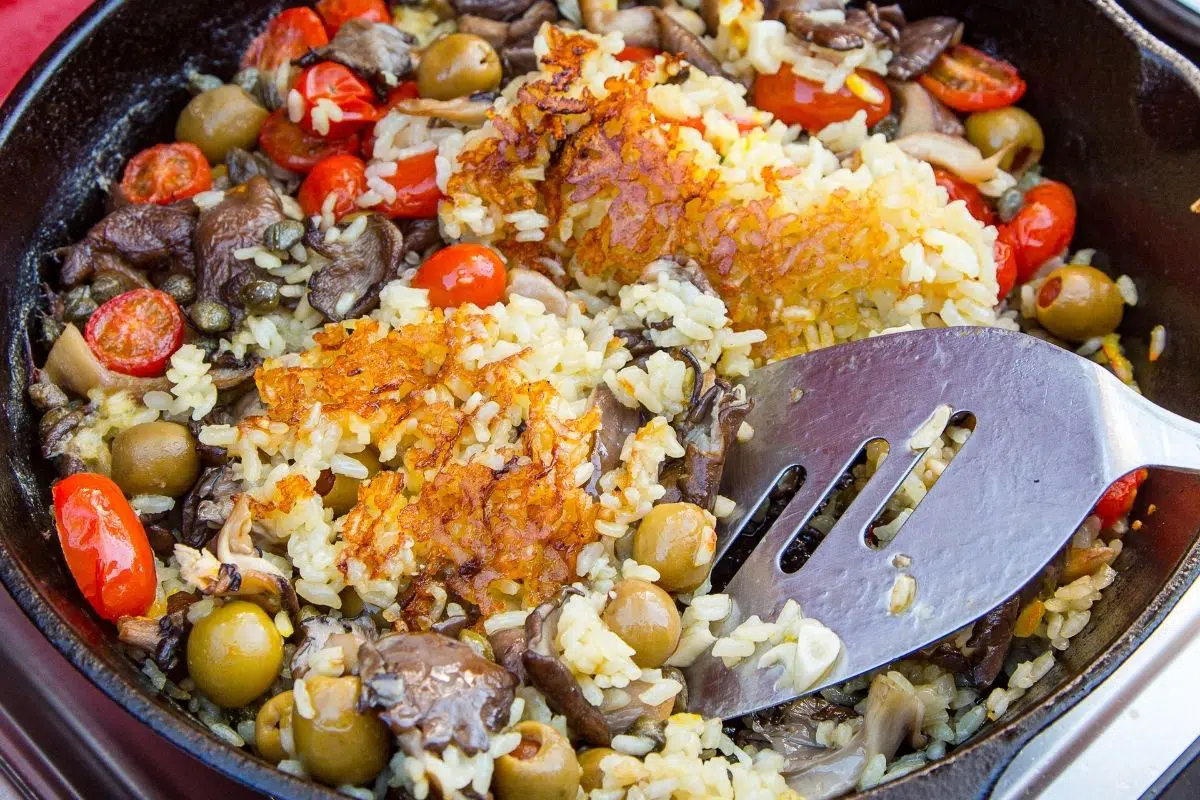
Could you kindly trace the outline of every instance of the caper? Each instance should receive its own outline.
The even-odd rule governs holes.
[[[194,95],[198,95],[206,91],[218,88],[224,85],[224,81],[214,75],[192,71],[187,74],[187,85],[188,91]]]
[[[1076,342],[1113,333],[1123,318],[1124,300],[1115,282],[1097,268],[1084,265],[1068,265],[1052,271],[1043,282],[1037,293],[1035,306],[1037,319],[1049,332],[1061,338]]]
[[[984,157],[989,157],[1002,150],[1008,150],[999,162],[1002,169],[1015,173],[1020,173],[1039,161],[1044,150],[1044,136],[1041,127],[1035,118],[1027,112],[1014,106],[973,113],[965,121],[966,138],[980,150]]]
[[[634,535],[633,558],[639,563],[651,566],[660,573],[658,585],[670,592],[687,592],[695,589],[703,583],[709,572],[715,547],[715,531],[705,511],[691,503],[671,503],[656,506],[644,517]]]
[[[210,300],[196,302],[191,308],[190,313],[191,319],[200,330],[209,333],[217,333],[227,330],[232,324],[232,316],[228,308],[219,302]]]
[[[1023,193],[1028,191],[1043,181],[1041,165],[1033,165],[1027,169],[1018,179],[1015,188],[1019,190]]]
[[[616,753],[611,748],[603,747],[596,747],[585,751],[577,755],[578,763],[581,769],[580,785],[583,790],[590,792],[602,788],[604,775],[600,765],[605,758]]]
[[[64,317],[69,321],[79,324],[85,323],[98,307],[98,303],[92,297],[90,287],[86,285],[72,287],[63,297],[64,309]]]
[[[185,306],[191,303],[195,298],[196,288],[194,279],[186,274],[178,273],[172,273],[165,278],[160,285],[160,289],[170,295],[180,306]]]
[[[463,33],[453,33],[434,42],[423,53],[417,69],[417,82],[420,96],[440,100],[448,100],[494,89],[500,84],[502,69],[499,57],[490,44],[479,36]]]
[[[101,304],[129,290],[130,286],[130,280],[117,273],[110,271],[101,271],[94,276],[91,283],[91,296],[96,303]]]
[[[458,637],[460,642],[468,645],[482,657],[491,661],[495,661],[495,654],[491,644],[488,638],[482,634],[474,630],[468,628],[461,631]]]
[[[279,287],[275,282],[267,280],[255,280],[245,284],[240,293],[240,298],[244,307],[252,313],[261,315],[269,313],[279,307],[280,300]]]
[[[293,691],[286,691],[273,697],[263,704],[255,718],[255,734],[254,747],[262,757],[273,763],[277,763],[290,757],[283,743],[284,736],[290,737],[294,707]]]
[[[305,233],[305,225],[297,220],[282,220],[267,227],[264,233],[264,245],[267,249],[277,251],[286,251],[301,241]]]
[[[190,489],[199,475],[200,465],[196,441],[186,426],[162,420],[135,425],[123,431],[114,438],[111,448],[112,454],[111,477],[127,495],[153,494],[179,497]]]
[[[491,788],[497,800],[574,800],[580,785],[581,769],[573,748],[568,740],[554,728],[544,723],[527,720],[516,725],[514,729],[522,738],[516,749],[496,760]]]
[[[324,506],[333,510],[336,516],[341,516],[349,512],[358,503],[358,489],[363,481],[339,474],[334,476],[332,486],[323,497]],[[368,472],[368,477],[372,477],[382,469],[382,465],[375,451],[371,449],[367,449],[359,453],[349,455],[364,465]]]
[[[252,95],[259,80],[260,74],[257,68],[250,67],[240,71],[235,74],[230,82]]]
[[[186,656],[189,675],[202,693],[218,705],[228,708],[241,707],[251,702],[267,690],[278,676],[283,659],[283,641],[272,619],[258,605],[238,600],[218,607],[195,623],[187,641]]]
[[[613,596],[604,609],[603,618],[608,627],[634,650],[633,661],[642,668],[656,668],[661,666],[676,649],[681,633],[681,618],[674,600],[660,587],[642,580],[627,579],[619,582],[613,587]]]
[[[293,716],[293,735],[298,758],[311,776],[331,785],[362,784],[374,779],[386,763],[390,736],[387,728],[375,713],[358,711],[360,680],[355,676],[337,677],[314,676],[306,679],[305,683],[314,713],[310,718],[296,712]]]
[[[212,164],[222,162],[230,150],[235,148],[250,149],[256,144],[261,128],[269,112],[241,87],[233,85],[222,85],[197,95],[191,100],[180,115],[176,127],[176,140],[196,144]]]
[[[870,131],[871,135],[882,134],[888,142],[894,140],[899,132],[900,122],[899,116],[895,113],[891,113],[881,119]]]
[[[1001,221],[1007,223],[1016,217],[1024,205],[1024,192],[1015,186],[1003,192],[997,202],[997,212]]]

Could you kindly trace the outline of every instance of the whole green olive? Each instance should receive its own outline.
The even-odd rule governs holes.
[[[333,477],[332,487],[323,497],[324,506],[333,510],[336,516],[341,516],[349,512],[358,503],[358,490],[362,480],[338,474]],[[368,472],[368,477],[372,477],[380,471],[383,467],[374,449],[368,448],[361,452],[349,455],[364,465]]]
[[[1027,112],[1014,106],[973,113],[965,121],[966,138],[980,150],[984,157],[988,157],[1008,147],[1008,151],[1001,159],[1000,168],[1019,174],[1040,161],[1045,145],[1043,131],[1035,118]]]
[[[604,758],[615,753],[611,748],[603,747],[595,747],[578,754],[577,758],[581,771],[580,784],[581,788],[588,792],[602,788],[603,784],[603,772],[600,765]]]
[[[194,304],[189,311],[191,319],[200,330],[207,333],[217,333],[227,330],[232,324],[232,315],[228,308],[218,301],[208,300],[202,300]]]
[[[618,582],[613,588],[613,596],[605,607],[602,617],[608,628],[634,649],[633,660],[640,668],[659,668],[674,652],[681,636],[681,618],[675,602],[668,593],[657,585],[636,579],[627,579]]]
[[[1035,305],[1037,319],[1051,334],[1070,341],[1079,342],[1114,332],[1123,318],[1124,300],[1116,283],[1100,270],[1084,265],[1068,265],[1056,269],[1047,276],[1037,293]]]
[[[366,783],[374,778],[386,763],[390,738],[387,728],[375,713],[358,711],[360,681],[357,676],[332,677],[314,676],[306,679],[305,683],[313,708],[313,717],[306,717],[298,711],[293,714],[292,727],[297,756],[309,774],[330,785],[354,785]]]
[[[283,736],[291,729],[294,710],[293,691],[286,691],[273,697],[263,704],[255,717],[255,734],[254,747],[262,757],[274,764],[290,757],[283,744]]]
[[[187,640],[186,655],[188,673],[200,691],[218,705],[228,708],[242,707],[253,701],[269,688],[278,676],[283,659],[283,641],[272,619],[257,605],[239,600],[224,604],[196,622]]]
[[[269,111],[256,102],[252,96],[239,86],[228,84],[202,92],[191,100],[180,115],[176,125],[176,140],[196,144],[211,163],[222,163],[230,150],[235,148],[248,149],[254,147]]]
[[[423,53],[417,69],[417,82],[420,96],[440,100],[448,100],[494,89],[500,84],[502,69],[499,57],[490,44],[479,36],[463,33],[453,33],[434,42]]]
[[[199,475],[200,463],[196,440],[186,426],[169,421],[154,421],[133,426],[119,433],[112,442],[111,477],[127,495],[153,494],[174,497],[182,496],[192,487]]]
[[[695,589],[703,583],[709,572],[716,543],[713,525],[705,511],[692,503],[670,503],[656,506],[642,519],[633,539],[633,558],[638,562],[652,567],[660,573],[659,586],[670,592],[687,592]]]
[[[513,728],[522,736],[520,744],[510,753],[496,760],[491,788],[497,800],[574,800],[580,787],[581,769],[571,743],[551,726],[536,721],[523,721]]]

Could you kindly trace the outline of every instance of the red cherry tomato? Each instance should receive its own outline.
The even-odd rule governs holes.
[[[661,50],[654,48],[632,45],[628,45],[615,56],[617,60],[629,62],[638,62],[652,59],[662,52]]]
[[[873,126],[890,113],[892,103],[890,91],[880,75],[864,70],[857,70],[856,74],[879,92],[882,99],[879,103],[870,103],[858,97],[844,85],[835,93],[825,93],[820,83],[794,74],[788,65],[784,64],[778,73],[757,75],[753,89],[753,105],[773,114],[788,125],[799,124],[811,133],[815,133],[831,123],[848,120],[861,110],[866,112],[866,125]]]
[[[399,218],[412,219],[433,217],[437,215],[438,202],[443,196],[436,182],[435,151],[428,151],[397,162],[396,173],[383,178],[396,189],[397,195],[394,201],[381,203],[377,208],[380,212],[393,219]]]
[[[299,123],[307,132],[329,139],[344,139],[379,118],[374,103],[375,95],[370,87],[345,66],[332,62],[322,62],[304,70],[298,78],[295,87],[304,100],[305,111]]]
[[[131,159],[125,168],[120,186],[122,192],[129,201],[136,203],[166,205],[189,197],[211,188],[213,179],[211,169],[204,155],[196,145],[189,143],[173,143],[156,145],[140,152]]]
[[[263,71],[272,71],[282,65],[302,56],[310,50],[328,44],[329,38],[320,17],[309,8],[292,8],[283,11],[269,22],[265,31],[253,40],[243,56],[240,67],[244,69],[253,67]]]
[[[419,89],[415,80],[407,80],[402,82],[388,91],[385,102],[378,109],[378,113],[381,119],[389,111],[402,101],[419,98]],[[364,158],[369,159],[373,158],[375,140],[375,125],[371,125],[363,137],[362,152]]]
[[[182,344],[184,329],[183,315],[175,301],[170,295],[156,289],[142,288],[123,293],[102,304],[90,317],[85,328],[85,339],[96,356],[107,368],[123,374],[141,377],[154,377],[162,375],[171,356]]]
[[[306,215],[320,215],[327,196],[332,192],[337,198],[333,211],[334,217],[339,220],[345,215],[356,209],[355,200],[366,191],[365,162],[353,155],[336,155],[324,159],[313,168],[301,185],[297,197],[299,204]]]
[[[1011,242],[1015,248],[1018,282],[1025,283],[1049,259],[1062,253],[1068,246],[1074,234],[1076,222],[1076,204],[1072,191],[1064,184],[1056,181],[1044,180],[1025,193],[1024,205],[1007,226]]]
[[[949,48],[938,57],[928,71],[919,78],[920,83],[943,103],[954,110],[966,113],[989,110],[1015,104],[1023,95],[1028,87],[1014,66],[1005,61],[995,58],[965,44],[958,44]]]
[[[359,18],[375,22],[391,23],[391,17],[383,0],[318,0],[315,9],[323,21],[330,37],[334,37],[340,28],[347,20]]]
[[[316,164],[332,155],[358,153],[360,146],[360,137],[357,132],[344,139],[327,139],[309,133],[288,119],[286,109],[279,109],[271,114],[264,123],[259,138],[259,146],[275,163],[284,168],[302,174],[309,172]]]
[[[1014,248],[1009,240],[1007,229],[998,229],[998,235],[994,245],[994,259],[996,267],[996,278],[999,287],[996,300],[1003,300],[1012,290],[1016,282],[1017,274],[1017,266]]]
[[[106,476],[92,473],[76,473],[56,483],[52,489],[58,537],[69,569],[85,598],[103,619],[114,621],[122,617],[144,615],[155,599],[157,579],[152,550],[140,521],[116,484]]]
[[[431,305],[444,308],[470,303],[482,308],[498,302],[503,296],[506,283],[506,273],[504,263],[496,252],[485,246],[474,244],[455,244],[436,252],[420,266],[412,281],[414,287],[428,290]]]
[[[995,224],[995,214],[978,189],[972,184],[945,170],[938,168],[934,168],[935,180],[937,184],[946,190],[950,201],[962,200],[973,217],[986,225]]]
[[[1101,498],[1094,509],[1093,514],[1099,517],[1103,528],[1109,528],[1131,512],[1139,487],[1148,477],[1148,470],[1141,469],[1124,476],[1112,484]]]

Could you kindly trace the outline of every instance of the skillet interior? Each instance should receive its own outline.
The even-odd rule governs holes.
[[[36,421],[24,399],[25,361],[22,331],[37,294],[38,279],[52,274],[45,253],[79,238],[103,210],[102,178],[115,176],[130,153],[170,137],[175,116],[187,98],[181,79],[187,68],[230,75],[246,42],[279,3],[231,0],[163,4],[160,0],[112,0],[94,7],[67,32],[0,111],[0,196],[5,199],[5,223],[0,229],[0,295],[4,316],[0,343],[13,369],[4,386],[0,456],[12,465],[0,479],[0,578],[47,637],[105,692],[175,743],[227,774],[272,794],[294,797],[336,797],[332,792],[281,774],[220,742],[143,690],[138,673],[114,645],[115,637],[88,613],[56,551],[44,488],[51,473],[36,458]],[[1191,312],[1200,301],[1200,271],[1191,268],[1200,247],[1200,217],[1188,211],[1200,166],[1200,72],[1149,38],[1108,0],[1047,0],[1015,12],[1002,0],[969,4],[912,0],[903,4],[911,17],[948,12],[967,19],[968,40],[1008,57],[1031,79],[1024,105],[1044,123],[1050,173],[1069,182],[1080,201],[1081,221],[1076,243],[1101,248],[1119,269],[1135,278],[1144,304],[1127,317],[1129,351],[1147,395],[1172,410],[1200,419],[1200,319]],[[982,795],[1014,750],[1110,672],[1149,633],[1200,569],[1200,547],[1193,542],[1200,511],[1200,480],[1161,473],[1148,486],[1144,499],[1161,509],[1128,544],[1116,566],[1122,576],[1097,607],[1094,626],[1076,638],[1047,683],[1021,700],[1007,722],[942,762],[870,793],[879,797]],[[1168,328],[1168,356],[1151,366],[1144,359],[1149,328],[1160,322]],[[980,558],[1003,558],[981,541]]]

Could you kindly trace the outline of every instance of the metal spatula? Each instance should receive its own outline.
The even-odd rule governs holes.
[[[1144,465],[1200,471],[1200,426],[1149,403],[1097,364],[1030,336],[995,329],[953,328],[881,336],[776,363],[754,372],[745,383],[756,405],[748,418],[756,433],[750,441],[734,448],[725,469],[722,492],[737,502],[737,510],[720,531],[717,558],[726,554],[781,475],[798,464],[805,471],[802,485],[725,587],[735,608],[716,635],[724,635],[752,614],[772,621],[790,598],[839,635],[844,647],[833,667],[804,694],[854,677],[922,648],[968,625],[1022,588],[1061,550],[1110,483]],[[924,452],[909,445],[941,406],[975,415],[974,433],[889,544],[876,550],[865,542],[867,529]],[[775,687],[780,667],[757,668],[758,654],[731,668],[707,654],[686,670],[692,711],[727,719],[792,699],[799,693]],[[871,439],[887,440],[890,454],[801,568],[789,575],[780,566],[782,553]],[[915,600],[906,611],[889,614],[889,598],[901,568],[916,580]]]

